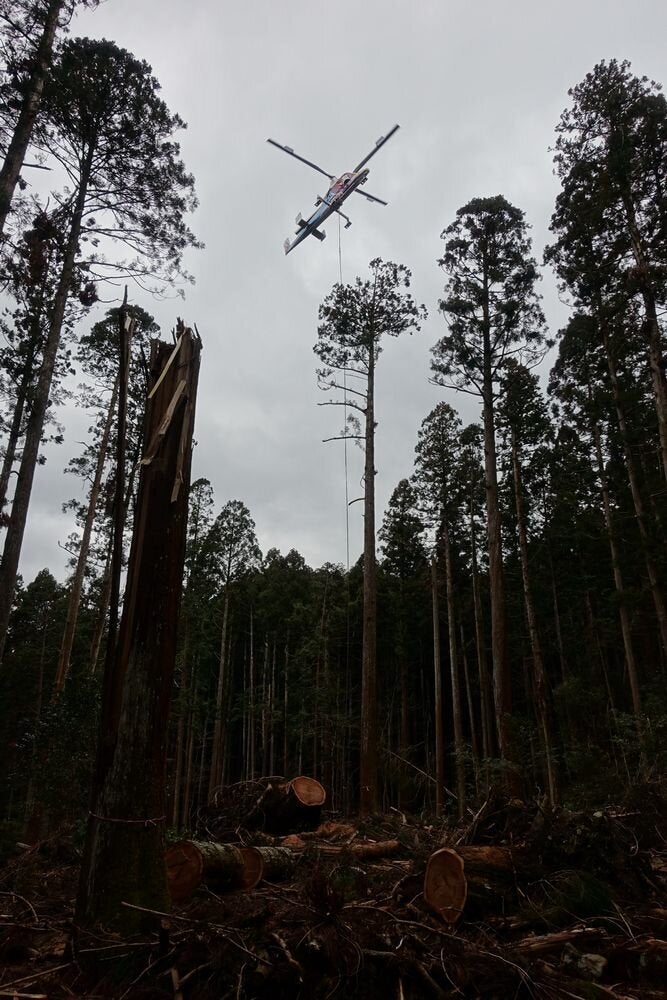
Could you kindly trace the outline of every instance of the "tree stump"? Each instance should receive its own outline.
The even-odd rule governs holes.
[[[205,884],[215,892],[221,893],[254,888],[263,876],[264,864],[259,850],[255,848],[196,841],[182,841],[168,848],[165,857],[169,890],[172,901],[178,903],[186,901],[200,884]]]

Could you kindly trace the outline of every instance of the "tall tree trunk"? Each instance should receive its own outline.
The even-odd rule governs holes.
[[[656,565],[652,555],[652,544],[633,451],[631,445],[617,373],[608,333],[602,324],[602,334],[618,424],[621,435],[627,472],[646,569],[659,627],[663,656],[667,659],[667,611]]]
[[[630,621],[626,601],[624,584],[614,528],[606,473],[604,464],[599,427],[595,425],[593,429],[595,444],[595,449],[605,521],[615,586],[618,597],[618,609],[625,655],[625,660],[632,699],[634,715],[639,725],[641,718],[641,706],[636,659],[634,651]]]
[[[479,792],[479,769],[480,753],[476,718],[470,678],[470,674],[466,649],[466,641],[464,628],[462,620],[459,623],[459,630],[461,645],[461,652],[463,667],[470,732],[471,744],[474,766],[475,781],[476,791]]]
[[[492,709],[492,701],[490,696],[483,623],[482,616],[482,605],[479,587],[479,580],[474,523],[472,516],[472,499],[471,501],[471,566],[476,649],[480,692],[480,700],[482,735],[482,749],[483,757],[488,760],[492,756],[494,747]]]
[[[115,381],[100,442],[95,472],[88,499],[88,506],[74,574],[70,590],[65,628],[61,645],[54,686],[54,692],[57,697],[62,692],[68,674],[76,627],[85,572],[87,566],[90,544],[101,486],[118,394],[120,376],[120,372]]]
[[[164,857],[165,793],[168,719],[176,649],[176,637],[184,560],[193,427],[201,341],[191,331],[183,329],[179,365],[170,367],[147,408],[145,438],[148,444],[142,466],[122,621],[110,676],[105,678],[99,742],[85,850],[81,871],[76,916],[78,925],[105,923],[127,933],[156,920],[148,914],[122,908],[123,900],[154,910],[164,910],[168,903]],[[172,345],[155,342],[151,360],[152,385],[156,385],[172,352]]]
[[[49,399],[67,301],[71,286],[94,149],[92,144],[82,168],[78,192],[54,303],[32,407],[27,424],[25,440],[0,567],[0,665],[3,657],[9,619],[13,602],[18,568],[34,477]]]
[[[226,685],[227,663],[226,659],[229,606],[229,582],[225,586],[220,647],[218,675],[212,749],[211,764],[209,777],[208,800],[212,801],[214,793],[221,783],[222,767],[222,747],[224,723],[224,707]]]
[[[364,519],[363,592],[362,677],[360,739],[360,816],[367,816],[377,810],[378,792],[377,721],[377,666],[376,662],[377,634],[376,602],[377,598],[375,536],[375,472],[374,449],[375,423],[374,398],[375,341],[369,343],[365,425]]]
[[[54,42],[60,13],[64,5],[64,0],[51,0],[47,7],[41,37],[33,59],[30,75],[24,94],[19,114],[0,174],[0,235],[2,235],[20,173],[26,154],[41,101],[44,85],[51,62]]]
[[[455,750],[455,765],[457,781],[458,816],[461,820],[465,814],[466,789],[465,768],[465,749],[463,737],[463,725],[456,637],[456,619],[454,601],[454,588],[449,531],[447,523],[443,521],[442,532],[444,547],[447,606],[450,669],[452,696],[452,708]]]
[[[667,388],[663,366],[662,335],[657,313],[656,297],[650,275],[651,268],[637,222],[635,208],[630,192],[626,190],[621,194],[630,234],[633,253],[641,280],[641,292],[645,316],[645,338],[648,349],[648,358],[651,372],[659,434],[662,469],[664,478],[667,483]]]
[[[435,774],[436,778],[435,799],[435,807],[436,815],[441,815],[444,809],[445,787],[444,728],[442,691],[442,679],[438,585],[437,560],[434,555],[431,561],[431,579],[433,634],[434,690]]]
[[[542,652],[533,597],[528,552],[526,519],[523,504],[522,477],[515,434],[512,430],[511,441],[512,464],[514,484],[516,517],[520,556],[524,601],[531,651],[533,671],[533,688],[535,696],[537,721],[541,732],[549,799],[550,806],[556,806],[559,797],[557,773],[553,756],[553,729],[549,704],[549,687]]]
[[[501,760],[509,765],[506,769],[506,785],[512,794],[520,795],[519,778],[513,765],[515,758],[510,727],[512,708],[511,675],[507,647],[504,573],[502,556],[501,521],[498,500],[497,469],[490,335],[487,296],[485,300],[483,408],[484,454],[490,589],[493,678],[493,689],[498,747]]]

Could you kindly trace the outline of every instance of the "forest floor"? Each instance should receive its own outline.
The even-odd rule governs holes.
[[[296,841],[235,829],[237,843],[296,846],[299,860],[286,881],[260,883],[256,888],[222,895],[202,886],[169,914],[151,914],[158,931],[125,939],[107,930],[71,936],[80,853],[70,837],[57,837],[29,849],[20,847],[0,872],[0,998],[152,1000],[297,1000],[370,998],[404,1000],[431,998],[655,1000],[667,997],[667,801],[650,789],[642,789],[623,804],[590,813],[553,810],[490,796],[474,817],[454,827],[412,818],[397,811],[365,823],[337,817]],[[425,866],[433,852],[445,846],[475,859],[475,845],[502,848],[513,860],[511,877],[495,878],[492,864],[475,880],[471,861],[467,900],[461,918],[449,924],[426,905],[423,894]],[[386,856],[364,857],[365,845],[395,842]],[[198,835],[220,838],[213,815]]]

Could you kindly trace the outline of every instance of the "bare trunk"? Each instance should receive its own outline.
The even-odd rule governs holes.
[[[70,591],[65,628],[61,646],[54,685],[54,692],[56,697],[62,692],[68,674],[78,615],[84,578],[90,547],[90,543],[101,486],[118,394],[120,373],[115,381],[99,448],[95,472],[88,499],[88,506],[75,570]]]
[[[593,431],[595,440],[595,448],[603,506],[615,586],[618,597],[618,610],[625,654],[626,667],[630,686],[634,713],[638,723],[641,717],[641,707],[636,660],[633,646],[630,621],[625,596],[625,590],[614,530],[607,480],[603,459],[599,428],[595,426]]]
[[[376,811],[378,799],[377,717],[377,666],[376,662],[377,634],[376,606],[377,596],[375,538],[375,480],[374,441],[375,429],[374,394],[375,341],[369,343],[367,390],[365,420],[364,524],[363,590],[362,681],[360,735],[360,815],[366,816]]]
[[[225,696],[227,665],[226,659],[229,604],[229,583],[226,583],[225,589],[220,647],[218,677],[216,695],[216,703],[211,762],[208,797],[210,802],[221,781],[222,767],[222,745],[224,721],[223,717]]]
[[[640,537],[645,565],[660,631],[663,657],[667,658],[667,610],[656,566],[652,554],[653,545],[648,525],[639,483],[634,455],[631,447],[623,403],[614,360],[606,329],[602,325],[602,333],[619,428],[623,444],[624,456],[635,513],[637,526]]]
[[[71,286],[94,149],[92,145],[82,169],[78,193],[54,303],[32,407],[28,420],[25,440],[0,568],[0,664],[3,656],[9,620],[14,597],[18,568],[34,477],[47,410],[67,300]]]
[[[507,650],[504,573],[502,557],[501,522],[498,502],[497,469],[493,399],[489,347],[484,384],[483,407],[485,474],[491,615],[491,635],[493,674],[493,689],[498,750],[501,760],[508,764],[506,780],[509,792],[518,793],[518,776],[511,765],[514,758],[510,725],[512,709],[511,678]]]
[[[54,42],[59,16],[64,4],[63,0],[51,0],[46,10],[42,34],[33,60],[29,79],[24,94],[19,114],[0,174],[0,235],[2,235],[22,166],[27,152],[42,96],[44,85],[51,61]]]
[[[477,563],[476,544],[473,519],[471,513],[471,541],[472,583],[475,629],[475,636],[480,694],[480,703],[482,730],[482,749],[483,757],[488,760],[492,756],[494,744],[493,733],[492,708],[489,685],[482,615],[482,606],[479,588],[479,579]]]
[[[528,627],[533,669],[533,679],[537,721],[541,732],[550,805],[555,806],[559,798],[557,773],[553,757],[553,740],[551,716],[548,700],[549,696],[548,681],[544,664],[538,630],[531,583],[528,552],[526,521],[523,507],[522,480],[515,436],[513,431],[511,443],[517,529],[518,534],[525,610]]]
[[[442,680],[438,586],[437,561],[434,555],[431,561],[431,581],[432,603],[433,633],[434,687],[435,737],[435,764],[436,786],[435,811],[438,816],[442,814],[444,806],[445,788],[444,731],[442,695]]]
[[[465,813],[466,788],[465,769],[465,750],[463,736],[463,726],[456,637],[456,620],[454,602],[454,589],[450,542],[448,525],[443,521],[442,531],[444,547],[448,626],[450,669],[452,696],[452,708],[455,750],[455,763],[457,782],[458,816],[461,820]]]

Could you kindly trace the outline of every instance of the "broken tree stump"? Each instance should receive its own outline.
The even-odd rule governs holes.
[[[264,861],[258,848],[186,840],[172,845],[165,854],[169,890],[172,901],[176,903],[187,901],[199,885],[204,884],[215,892],[221,893],[253,889],[264,875]]]
[[[249,828],[260,828],[272,833],[285,833],[298,830],[313,830],[320,824],[321,810],[326,800],[326,790],[316,779],[305,776],[298,776],[287,782],[268,785],[250,814],[246,817],[243,825]]]

